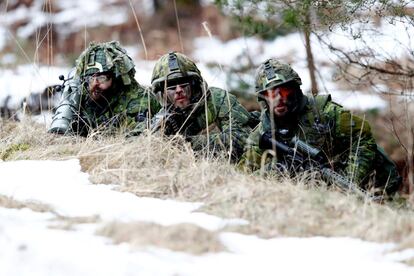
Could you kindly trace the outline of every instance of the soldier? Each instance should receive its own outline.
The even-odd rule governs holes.
[[[235,96],[220,88],[208,87],[195,63],[183,54],[170,52],[159,59],[155,65],[152,76],[152,87],[162,106],[161,110],[153,119],[149,127],[152,132],[160,132],[167,136],[171,135],[180,134],[184,136],[186,140],[190,142],[194,150],[208,149],[212,151],[223,150],[230,156],[233,161],[241,156],[245,141],[251,129],[248,125],[250,121],[250,114],[238,101]],[[138,132],[142,130],[144,124],[141,124]]]
[[[87,136],[92,130],[112,133],[116,131],[128,131],[133,129],[137,123],[146,120],[151,114],[155,114],[160,108],[159,104],[149,89],[140,85],[134,78],[135,72],[134,63],[117,41],[102,43],[91,43],[76,61],[76,74],[68,80],[63,93],[63,98],[54,116],[49,132],[62,134],[71,133]]]
[[[289,65],[270,58],[260,65],[255,75],[256,92],[260,103],[262,107],[261,122],[250,135],[246,143],[245,151],[238,166],[248,171],[275,169],[280,169],[290,171],[299,169],[291,165],[294,154],[305,147],[300,145],[307,144],[314,149],[307,149],[309,157],[311,151],[317,149],[314,155],[318,155],[318,160],[325,160],[325,167],[346,177],[353,183],[358,184],[360,188],[378,193],[390,195],[396,192],[401,184],[401,180],[394,164],[376,143],[372,135],[369,123],[363,119],[359,118],[332,101],[330,95],[321,95],[314,97],[308,97],[303,94],[300,88],[301,78]],[[293,145],[292,155],[288,161],[285,154],[290,151],[282,145]],[[278,153],[275,141],[281,142]],[[299,144],[294,141],[304,141]]]

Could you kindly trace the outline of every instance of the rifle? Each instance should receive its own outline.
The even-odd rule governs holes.
[[[156,132],[161,131],[166,135],[173,135],[179,132],[182,127],[182,125],[184,122],[184,118],[183,114],[176,112],[171,112],[167,110],[164,109],[156,114],[153,119],[149,128],[152,133]]]
[[[126,136],[129,137],[136,136],[142,134],[146,128],[153,134],[160,132],[165,135],[169,136],[178,133],[182,125],[180,115],[179,113],[171,112],[165,109],[161,109],[158,113],[153,116],[149,122],[146,120],[146,116],[140,123],[138,123],[134,130],[133,130]]]
[[[289,141],[285,142],[278,141],[272,137],[270,132],[267,132],[262,135],[259,145],[260,149],[272,149],[276,151],[276,154],[279,154],[284,157],[288,164],[295,170],[299,169],[306,170],[315,169],[320,172],[322,179],[331,184],[335,184],[342,192],[351,192],[362,198],[368,198],[375,201],[382,201],[382,196],[369,195],[366,191],[362,190],[359,186],[348,178],[338,173],[331,169],[323,153],[320,149],[314,147],[301,140],[295,136]]]
[[[66,134],[71,131],[71,125],[73,121],[73,117],[77,114],[80,106],[81,93],[81,89],[80,80],[75,77],[69,77],[66,80],[62,74],[59,78],[63,82],[60,88],[61,91],[63,88],[62,99],[58,107],[56,108],[55,113],[52,119],[52,122],[48,131],[49,133]]]

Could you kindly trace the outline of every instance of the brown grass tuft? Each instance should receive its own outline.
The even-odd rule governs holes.
[[[53,212],[53,211],[52,207],[42,203],[34,201],[19,201],[10,197],[0,195],[0,206],[5,208],[16,209],[20,209],[27,208],[33,210],[31,211],[40,212]]]
[[[96,215],[83,217],[69,217],[65,216],[57,215],[57,217],[52,221],[56,223],[48,227],[52,229],[67,230],[73,230],[76,225],[81,224],[86,224],[97,223],[101,221],[100,217]]]
[[[169,226],[163,226],[151,223],[138,223],[140,222],[130,223],[112,222],[97,231],[97,234],[110,238],[117,244],[126,242],[135,247],[154,246],[167,248],[171,250],[185,252],[193,254],[202,254],[223,251],[224,247],[220,242],[218,238],[217,233],[208,231],[195,225],[187,224],[181,224]]]
[[[411,258],[407,260],[402,262],[403,263],[409,266],[410,266],[414,267],[414,258]]]

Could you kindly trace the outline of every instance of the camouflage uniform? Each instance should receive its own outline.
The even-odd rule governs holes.
[[[76,62],[76,72],[72,83],[73,89],[72,93],[79,93],[78,103],[72,103],[76,110],[75,114],[70,123],[70,131],[85,136],[92,130],[101,130],[107,133],[112,133],[119,130],[128,131],[133,129],[138,122],[146,120],[147,116],[154,114],[161,108],[149,88],[142,87],[134,78],[135,72],[134,65],[132,60],[118,42],[112,42],[95,44],[91,43],[87,49],[80,56]],[[103,72],[112,72],[114,80],[110,89],[114,95],[107,98],[105,102],[98,103],[91,99],[85,81],[86,77],[93,74]]]
[[[154,117],[149,127],[152,132],[163,132],[167,135],[174,135],[178,133],[184,136],[186,140],[190,142],[194,150],[201,150],[208,147],[211,150],[223,150],[229,154],[231,149],[231,156],[233,160],[239,158],[243,151],[244,144],[247,137],[251,130],[248,124],[250,123],[250,114],[238,101],[235,96],[222,89],[213,87],[208,88],[200,73],[195,63],[185,56],[179,53],[170,53],[161,57],[156,64],[153,71],[152,82],[153,91],[158,97],[163,107],[159,113]],[[164,92],[166,82],[183,78],[191,82],[192,95],[189,106],[183,109],[175,107],[168,100]],[[170,122],[175,127],[168,130]],[[141,131],[144,126],[141,124]]]
[[[382,193],[383,189],[388,194],[392,194],[399,188],[401,181],[394,164],[377,145],[372,135],[369,123],[363,119],[359,118],[332,101],[329,95],[322,95],[314,97],[307,97],[302,94],[299,87],[301,81],[296,72],[287,65],[272,59],[267,62],[267,68],[273,67],[276,74],[276,80],[267,81],[268,74],[263,63],[256,73],[256,89],[258,93],[268,88],[277,87],[283,84],[294,82],[298,85],[298,95],[294,113],[294,122],[282,130],[271,117],[268,104],[259,97],[262,105],[261,123],[251,133],[246,143],[245,151],[239,164],[240,167],[248,171],[260,170],[262,162],[269,168],[273,158],[269,156],[263,156],[266,150],[260,147],[260,139],[265,132],[272,132],[278,141],[289,141],[295,136],[314,147],[322,150],[332,169],[345,175],[366,190],[369,183],[375,187],[374,191]],[[281,160],[280,156],[275,156]],[[376,178],[372,177],[376,174]]]

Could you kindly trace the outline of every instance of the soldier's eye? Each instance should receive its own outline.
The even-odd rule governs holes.
[[[277,90],[275,89],[269,89],[267,90],[266,90],[261,93],[263,97],[268,98],[275,98],[277,94]]]
[[[168,93],[172,93],[175,92],[178,86],[182,88],[182,89],[186,89],[191,84],[187,83],[178,83],[180,84],[168,85],[166,89]]]
[[[105,75],[99,75],[101,76],[97,76],[96,79],[99,83],[100,81],[100,83],[109,81],[110,77],[109,79],[109,76]]]
[[[261,96],[267,98],[276,98],[277,94],[279,94],[282,98],[286,98],[293,93],[294,93],[294,89],[290,87],[278,87],[274,88],[268,89],[260,93]]]
[[[87,83],[91,83],[92,81],[96,81],[101,84],[107,82],[111,79],[111,77],[107,75],[90,75],[92,76],[87,76],[85,80],[86,80]]]
[[[284,98],[286,98],[291,94],[294,92],[294,91],[295,90],[290,87],[279,87],[279,91],[278,91],[280,95]]]

